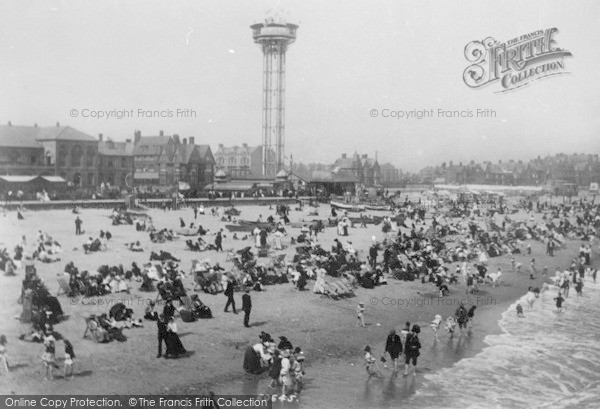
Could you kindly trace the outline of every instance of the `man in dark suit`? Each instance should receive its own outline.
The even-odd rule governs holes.
[[[228,312],[228,309],[231,304],[233,311],[236,315],[237,314],[234,297],[234,285],[232,281],[228,279],[226,290],[225,288],[224,294],[227,298],[227,302],[225,307],[224,312]]]
[[[82,234],[81,230],[82,220],[77,216],[75,221],[76,231],[76,235],[80,235]]]
[[[248,288],[245,290],[245,294],[242,297],[242,303],[243,301],[242,309],[245,313],[244,318],[244,326],[248,328],[250,327],[249,323],[249,319],[252,306],[251,300],[251,296],[249,294],[250,290]]]
[[[158,351],[157,358],[160,358],[162,355],[162,346],[163,340],[165,343],[165,347],[166,345],[167,329],[167,323],[166,323],[164,315],[161,314],[161,315],[157,321],[158,339]]]
[[[222,235],[221,231],[219,231],[215,239],[215,246],[217,251],[223,251],[222,244]]]

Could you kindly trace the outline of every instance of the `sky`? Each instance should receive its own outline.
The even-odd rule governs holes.
[[[445,162],[524,160],[559,153],[600,153],[600,1],[448,1],[353,0],[344,2],[318,1],[58,1],[0,2],[0,47],[4,57],[0,69],[0,124],[52,126],[58,121],[94,136],[100,133],[117,141],[132,137],[137,128],[145,135],[178,134],[212,146],[261,143],[262,52],[253,42],[250,26],[272,16],[299,25],[297,40],[287,49],[286,96],[286,155],[295,161],[331,163],[343,153],[362,153],[410,171]],[[566,75],[549,77],[512,92],[499,93],[499,83],[473,90],[463,82],[463,72],[470,64],[463,55],[466,44],[489,37],[503,42],[530,32],[556,27],[556,45],[573,53],[564,59]],[[467,110],[493,109],[496,118],[383,118],[384,112],[422,110]],[[132,118],[93,118],[92,112],[134,109]],[[138,116],[139,110],[171,110],[175,115],[169,118]],[[177,108],[195,110],[195,118],[176,117]]]

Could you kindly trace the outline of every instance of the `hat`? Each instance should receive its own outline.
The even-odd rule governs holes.
[[[435,320],[441,320],[442,318],[442,316],[438,314],[436,315],[435,316]]]
[[[420,333],[420,329],[419,325],[413,325],[412,332],[417,333],[417,334]]]

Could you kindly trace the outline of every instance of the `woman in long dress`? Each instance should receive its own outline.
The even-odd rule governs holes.
[[[258,374],[262,372],[266,369],[267,362],[269,358],[270,358],[266,352],[266,348],[265,344],[261,342],[247,348],[245,353],[243,367],[246,372],[253,374]]]
[[[172,315],[167,326],[167,335],[165,340],[166,346],[166,350],[165,357],[173,356],[177,357],[186,353],[187,352],[180,340],[179,336],[177,332],[177,327],[173,316]]]

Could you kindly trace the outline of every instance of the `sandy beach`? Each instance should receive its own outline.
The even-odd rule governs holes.
[[[181,340],[192,356],[173,360],[156,359],[156,324],[145,320],[143,328],[124,329],[128,341],[100,344],[82,338],[85,328],[84,318],[90,314],[106,312],[118,301],[134,310],[134,317],[141,318],[148,301],[156,299],[156,293],[143,293],[138,290],[140,283],[130,282],[131,292],[81,299],[58,296],[67,318],[54,328],[73,343],[77,355],[74,379],[66,381],[59,376],[52,382],[43,380],[42,345],[18,340],[19,335],[28,332],[30,326],[17,321],[22,307],[17,303],[24,271],[19,269],[16,277],[0,277],[0,288],[2,333],[7,336],[10,361],[15,369],[0,382],[0,394],[48,393],[85,394],[104,393],[169,394],[173,393],[196,394],[212,391],[218,394],[251,394],[270,393],[267,376],[246,375],[242,368],[244,349],[257,341],[260,331],[266,331],[276,338],[283,334],[296,346],[301,346],[307,357],[305,385],[300,404],[304,407],[388,407],[419,389],[423,375],[481,352],[484,336],[500,332],[496,322],[510,304],[525,293],[529,285],[541,287],[542,277],[530,280],[528,273],[511,273],[511,264],[507,255],[489,259],[490,272],[502,268],[504,284],[497,287],[483,285],[477,295],[466,295],[464,283],[450,286],[450,296],[440,299],[434,285],[388,279],[388,284],[371,289],[357,288],[355,297],[336,301],[311,292],[313,281],[309,281],[308,291],[299,292],[290,284],[267,286],[265,292],[252,292],[251,328],[242,327],[243,314],[223,313],[226,298],[221,294],[198,293],[202,301],[211,308],[214,318],[190,323],[178,322]],[[63,251],[60,262],[48,264],[36,262],[37,272],[53,295],[58,292],[57,276],[70,260],[81,270],[95,271],[101,264],[131,266],[131,262],[147,263],[150,251],[167,250],[181,260],[180,267],[188,273],[193,259],[209,259],[230,269],[233,263],[225,261],[227,254],[213,251],[198,253],[185,250],[185,237],[162,244],[151,243],[146,232],[136,232],[134,225],[111,226],[110,209],[81,211],[85,235],[75,236],[74,214],[69,210],[29,211],[24,213],[25,220],[17,220],[16,212],[8,212],[0,219],[1,243],[11,250],[24,233],[32,243],[38,230],[46,231],[62,245]],[[422,347],[417,377],[394,377],[383,366],[384,378],[367,380],[363,365],[362,348],[369,343],[378,357],[382,354],[387,334],[393,328],[402,329],[405,321],[420,325]],[[448,336],[442,329],[435,344],[429,325],[435,314],[446,316],[453,314],[461,300],[477,308],[471,336],[448,340]],[[567,240],[566,247],[558,250],[554,257],[546,256],[544,244],[528,239],[533,255],[518,254],[514,257],[525,267],[533,256],[540,269],[547,265],[550,276],[557,267],[565,267],[576,254],[580,242]],[[381,226],[368,225],[368,228],[351,227],[349,237],[361,258],[365,260],[372,235],[382,241]],[[178,228],[180,216],[188,223],[194,220],[190,208],[176,211],[149,210],[156,228]],[[110,231],[113,236],[106,252],[84,254],[81,246],[89,236],[97,237],[101,229]],[[253,220],[275,213],[267,206],[242,206],[240,219]],[[198,216],[196,222],[213,232],[227,224],[207,214]],[[231,233],[225,231],[224,248],[237,250],[253,244],[253,240],[233,240]],[[356,305],[361,301],[366,303],[365,328],[356,328]],[[335,228],[327,228],[318,241],[328,250],[337,234]],[[285,253],[289,262],[296,250],[289,244],[290,236],[297,236],[300,230],[288,227]],[[144,252],[134,253],[127,250],[123,243],[141,241]],[[304,212],[291,210],[291,222],[314,219]],[[326,219],[330,211],[329,205],[320,205],[319,218]],[[193,277],[188,275],[184,283],[189,292],[193,292]],[[525,220],[525,212],[510,216],[516,220]],[[62,344],[58,343],[57,357],[62,357]],[[241,307],[241,294],[236,294],[236,304]]]

